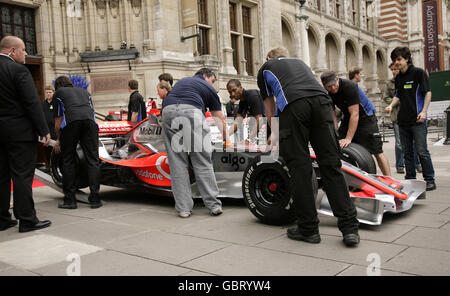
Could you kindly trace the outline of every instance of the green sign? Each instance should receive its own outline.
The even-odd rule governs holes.
[[[442,71],[440,72],[434,72],[430,73],[430,83],[432,95],[432,101],[437,101],[450,100],[450,71]]]

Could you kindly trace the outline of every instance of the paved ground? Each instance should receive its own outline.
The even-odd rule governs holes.
[[[80,204],[77,210],[61,210],[56,207],[62,195],[48,186],[34,189],[38,218],[52,220],[53,224],[50,228],[21,235],[16,227],[0,233],[0,275],[65,275],[79,272],[83,275],[274,275],[337,275],[341,276],[367,275],[368,267],[380,263],[382,275],[450,275],[450,146],[432,146],[438,134],[431,134],[429,147],[435,168],[438,190],[427,193],[427,199],[418,201],[410,211],[396,215],[386,215],[380,227],[361,225],[360,234],[362,239],[358,248],[345,248],[334,217],[320,216],[321,244],[315,245],[290,240],[286,236],[286,226],[282,227],[263,225],[248,211],[242,200],[223,200],[225,214],[212,218],[200,202],[196,202],[193,216],[188,219],[179,219],[173,208],[173,200],[109,187],[101,187],[106,206],[93,210],[85,204]],[[392,164],[394,159],[393,148],[393,138],[388,138],[389,142],[385,144],[385,150]],[[400,174],[393,177],[404,178]]]

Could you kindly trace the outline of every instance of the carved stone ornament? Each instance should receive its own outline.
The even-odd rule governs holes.
[[[39,5],[39,6],[43,4],[44,0],[33,0],[33,4],[35,4]]]
[[[119,0],[110,0],[109,2],[111,14],[113,18],[117,18],[117,17],[119,14]]]
[[[95,0],[96,8],[98,15],[102,18],[104,18],[106,13],[106,1],[104,0]]]
[[[130,0],[131,2],[132,9],[135,16],[137,17],[139,16],[141,12],[141,8],[142,4],[141,5],[141,0]]]

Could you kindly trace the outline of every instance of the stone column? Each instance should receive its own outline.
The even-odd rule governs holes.
[[[97,19],[99,17],[97,13],[97,7],[96,0],[92,0],[92,4],[90,11],[91,28],[93,33],[92,43],[92,47],[95,51],[99,51],[101,50],[99,44],[98,38],[97,35],[99,32],[99,27]]]
[[[56,51],[55,44],[55,27],[54,29],[55,24],[55,20],[53,12],[53,4],[52,0],[47,0],[47,13],[49,21],[48,26],[49,31],[48,32],[49,39],[47,40],[49,41],[48,48],[44,49],[49,51],[49,56],[54,56]]]
[[[128,2],[126,6],[128,10],[128,12],[126,12],[127,18],[128,29],[127,30],[127,39],[128,39],[127,43],[129,47],[135,47],[135,23],[132,21],[134,20],[136,16],[135,17],[134,11],[132,5],[132,0],[128,0],[125,2]]]
[[[346,69],[345,58],[345,50],[346,52],[345,45],[345,37],[346,36],[342,35],[339,41],[340,48],[337,48],[339,52],[338,53],[338,68],[336,72],[339,74],[345,74],[346,77],[348,77],[348,69]]]
[[[325,7],[324,11],[326,15],[330,15],[331,12],[330,9],[331,0],[325,0],[321,3],[323,3]]]
[[[377,58],[376,47],[374,44],[372,52],[373,58],[372,72],[371,75],[372,80],[371,89],[371,93],[380,93],[380,90],[378,80],[377,62]]]
[[[300,15],[299,25],[299,29],[301,44],[301,57],[304,62],[309,66],[311,66],[310,63],[309,43],[307,30],[308,24],[307,22],[308,16],[304,15]]]
[[[222,45],[220,48],[224,51],[220,54],[223,56],[223,63],[221,63],[221,67],[220,72],[228,74],[238,74],[233,64],[233,50],[231,46],[230,24],[229,21],[229,0],[222,0],[219,2],[220,18],[220,32],[218,35],[222,37],[221,40]]]
[[[84,16],[83,14],[85,33],[85,50],[90,52],[93,48],[92,47],[92,32],[90,27],[90,23],[91,19],[90,17],[89,0],[83,0],[83,10]]]
[[[68,55],[69,50],[68,39],[67,20],[67,15],[66,10],[67,12],[66,1],[64,0],[60,0],[61,15],[62,25],[63,46],[63,51],[64,55]]]
[[[317,53],[317,74],[328,70],[330,66],[331,65],[327,65],[326,50],[326,46],[325,37],[323,33],[323,27],[321,27],[320,37],[318,39],[319,45],[318,43],[319,49]]]
[[[163,48],[164,40],[163,41],[164,32],[162,23],[163,13],[162,0],[153,0],[152,15],[154,37],[155,45],[156,52],[162,56],[163,52]]]

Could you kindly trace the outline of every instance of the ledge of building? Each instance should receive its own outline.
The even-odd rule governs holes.
[[[139,52],[135,47],[130,49],[109,50],[97,51],[89,51],[80,53],[81,62],[99,62],[107,61],[130,60],[134,60],[139,56]]]

